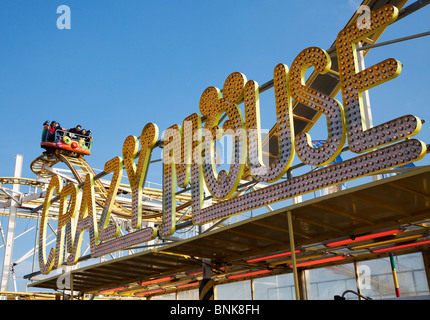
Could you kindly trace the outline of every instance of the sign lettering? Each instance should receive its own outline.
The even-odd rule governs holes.
[[[165,131],[163,143],[163,209],[162,222],[156,227],[144,227],[142,223],[142,194],[151,154],[159,137],[158,127],[150,122],[143,128],[140,138],[129,136],[124,141],[122,155],[106,162],[104,171],[114,173],[99,222],[96,216],[94,185],[94,176],[87,174],[79,205],[77,185],[70,184],[63,188],[61,180],[54,175],[47,189],[43,210],[39,241],[39,261],[41,272],[46,274],[62,265],[64,248],[69,253],[66,264],[73,265],[78,261],[83,232],[88,229],[92,257],[97,257],[152,240],[158,236],[165,237],[175,233],[177,220],[175,194],[176,187],[184,188],[190,185],[191,195],[192,222],[196,225],[202,225],[246,211],[385,170],[419,160],[426,154],[426,143],[410,138],[421,130],[421,120],[413,115],[406,115],[370,128],[365,127],[362,114],[363,104],[361,96],[364,91],[395,78],[401,73],[401,62],[390,58],[358,72],[357,43],[389,25],[397,18],[398,10],[394,6],[388,5],[371,14],[371,22],[366,29],[352,23],[338,34],[336,42],[342,103],[306,85],[304,72],[312,66],[320,75],[329,72],[333,63],[326,51],[316,47],[310,47],[299,53],[292,63],[290,69],[282,63],[277,65],[273,71],[278,147],[277,157],[269,164],[263,163],[262,148],[259,91],[258,83],[237,72],[228,76],[221,91],[215,87],[209,87],[202,93],[199,103],[200,115],[195,113],[184,119],[182,126],[175,124]],[[312,137],[303,131],[295,136],[292,105],[293,101],[299,102],[324,115],[327,125],[327,140],[319,147],[312,146]],[[132,231],[119,237],[119,227],[109,222],[113,204],[123,172],[123,164],[128,177],[132,193]],[[46,233],[47,217],[54,192],[60,195],[60,208],[56,247],[46,254]],[[232,159],[229,170],[216,171],[215,154],[215,142],[228,134],[232,138]],[[306,174],[278,182],[292,165],[295,153],[303,163],[319,168]],[[236,191],[246,169],[257,182],[271,183],[266,187],[237,196]],[[346,142],[351,152],[358,154],[354,158],[330,165],[340,153]],[[220,200],[204,208],[204,189],[205,185],[213,197]],[[243,101],[244,113],[237,105]],[[223,114],[229,118],[221,125]],[[67,212],[66,199],[70,199],[70,205]]]

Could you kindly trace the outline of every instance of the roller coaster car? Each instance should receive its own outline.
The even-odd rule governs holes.
[[[57,149],[65,150],[85,155],[90,155],[91,153],[92,137],[84,136],[82,135],[61,130],[56,130],[54,134],[50,134],[48,125],[43,128],[41,147],[47,149],[47,150],[52,148]]]

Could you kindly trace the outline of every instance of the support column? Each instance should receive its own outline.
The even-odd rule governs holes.
[[[373,120],[371,110],[370,99],[368,90],[367,90],[363,92],[362,91],[363,112],[363,116],[366,129],[372,128],[373,126]],[[357,55],[358,67],[359,71],[366,69],[364,59],[364,54],[362,50],[358,51],[357,50]],[[373,175],[372,177],[374,182],[375,181],[379,180],[383,177],[380,175]],[[357,43],[358,48],[362,46],[361,42]]]
[[[373,120],[372,116],[370,103],[369,92],[367,89],[366,91],[362,92],[362,99],[364,108],[363,109],[363,114],[365,125],[367,129],[373,127]],[[358,67],[359,71],[364,71],[362,70],[366,69],[364,61],[364,55],[362,50],[358,51],[357,52],[357,57]],[[361,42],[356,44],[358,48],[362,46]]]
[[[74,288],[73,281],[74,283],[73,274],[71,271],[70,273],[70,298],[71,296],[70,300],[73,300],[74,298]]]
[[[310,285],[308,279],[309,281],[309,270],[298,270],[299,289],[300,291],[301,297],[300,295],[301,300],[309,300],[310,298]]]
[[[361,294],[362,296],[361,286],[361,282],[360,275],[358,267],[357,261],[354,261],[354,272],[355,276],[356,284],[357,291],[360,296],[359,295],[359,300],[362,300]]]
[[[5,246],[5,250],[4,254],[2,275],[1,282],[1,291],[8,291],[12,262],[12,258],[13,248],[15,233],[16,226],[17,212],[19,205],[19,195],[20,185],[14,183],[13,188],[12,197],[15,198],[11,200],[11,205],[9,210],[8,227]],[[18,154],[15,158],[15,163],[14,178],[21,178],[23,158],[23,156]]]
[[[290,248],[292,261],[293,269],[294,280],[295,288],[296,300],[300,300],[301,299],[300,290],[300,286],[297,269],[296,262],[295,247],[293,229],[291,211],[287,211],[288,227],[289,232]]]
[[[212,279],[212,274],[211,259],[207,258],[202,258],[202,266],[203,278],[200,282],[199,289],[199,300],[214,300],[214,282]],[[207,224],[199,227],[199,233],[203,233],[210,228],[211,224]],[[204,207],[212,205],[212,199],[208,199],[204,201]],[[204,188],[205,198],[209,193],[206,184],[204,184]]]
[[[210,264],[211,259],[203,258],[202,261],[203,278],[200,283],[199,288],[199,300],[214,300],[214,283],[212,279],[212,272]]]
[[[423,250],[422,253],[423,260],[425,272],[427,280],[428,287],[430,288],[430,251],[428,248],[427,250]]]

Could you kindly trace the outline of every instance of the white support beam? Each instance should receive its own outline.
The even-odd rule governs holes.
[[[8,228],[6,238],[5,250],[4,254],[2,275],[1,282],[1,291],[8,291],[9,286],[9,282],[11,271],[13,247],[15,235],[16,221],[17,217],[17,213],[19,205],[16,201],[12,201],[9,211]],[[22,171],[23,156],[18,154],[15,159],[15,165],[14,178],[20,178]],[[19,193],[20,186],[19,182],[13,185],[13,191],[15,195]]]

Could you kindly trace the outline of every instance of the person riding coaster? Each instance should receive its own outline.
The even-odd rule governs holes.
[[[79,154],[90,155],[91,153],[92,137],[88,136],[90,135],[82,130],[77,131],[82,127],[78,125],[70,130],[60,128],[58,122],[52,121],[50,126],[49,121],[45,121],[42,136],[41,147],[47,149],[52,148],[57,149],[61,149],[70,151],[75,152]]]

